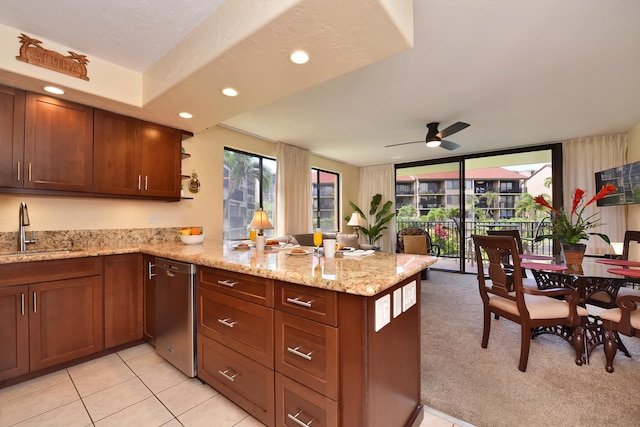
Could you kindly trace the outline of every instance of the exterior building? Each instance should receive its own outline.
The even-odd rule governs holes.
[[[333,232],[339,230],[340,217],[337,215],[338,197],[338,176],[335,174],[321,171],[313,170],[311,176],[312,186],[313,228],[321,228],[322,231]]]
[[[443,172],[397,177],[396,182],[396,209],[408,205],[416,208],[418,216],[427,215],[430,210],[438,208],[451,209],[460,207],[460,195],[464,194],[468,219],[480,216],[497,220],[515,217],[515,206],[526,189],[527,176],[504,168],[485,168],[466,171],[463,191],[461,191],[459,177],[457,172]]]

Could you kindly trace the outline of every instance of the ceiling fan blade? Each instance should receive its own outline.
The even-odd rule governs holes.
[[[446,137],[458,132],[470,126],[468,123],[462,122],[457,122],[444,129],[440,132],[438,136],[441,138],[446,138]]]
[[[462,146],[454,142],[446,140],[442,140],[440,144],[440,147],[445,149],[448,150],[454,150]]]
[[[420,140],[422,141],[417,141],[401,143],[393,144],[384,146],[385,148],[397,146],[412,144],[419,143],[424,143],[424,141]]]

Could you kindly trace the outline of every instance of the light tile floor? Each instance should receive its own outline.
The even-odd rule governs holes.
[[[188,378],[158,355],[152,346],[144,344],[0,390],[0,427],[10,426],[33,427],[61,426],[70,427],[98,426],[175,427],[179,426],[244,427],[262,426],[262,424],[211,387],[194,378]],[[421,427],[464,427],[470,425],[427,408]]]

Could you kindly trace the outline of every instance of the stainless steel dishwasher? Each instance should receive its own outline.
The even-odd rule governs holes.
[[[193,378],[196,374],[195,351],[195,265],[161,258],[156,258],[156,352],[188,376]]]

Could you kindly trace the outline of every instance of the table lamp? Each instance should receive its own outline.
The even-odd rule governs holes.
[[[273,227],[269,221],[266,212],[262,208],[258,208],[260,209],[256,210],[252,221],[250,226],[257,230],[256,241],[255,239],[256,250],[261,251],[265,250],[265,238],[263,234],[263,229],[273,229]]]
[[[367,224],[363,217],[357,212],[353,212],[349,221],[347,224],[349,226],[357,227],[355,226],[365,227]]]

